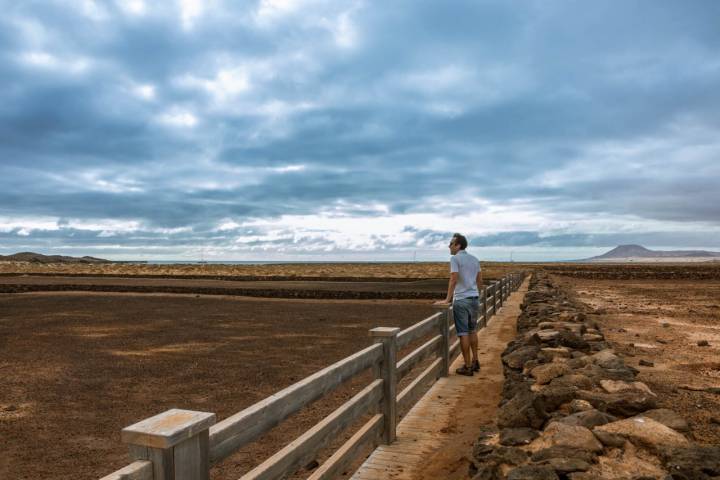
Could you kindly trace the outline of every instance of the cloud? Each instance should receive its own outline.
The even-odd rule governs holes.
[[[531,1],[521,6],[502,1],[394,2],[380,6],[361,1],[262,1],[240,5],[216,0],[208,2],[80,2],[55,1],[14,5],[0,20],[0,192],[0,215],[5,249],[36,245],[117,249],[118,256],[163,251],[165,256],[192,254],[203,245],[230,256],[312,252],[361,252],[366,255],[426,248],[444,251],[445,235],[457,230],[471,234],[482,247],[600,248],[615,240],[653,245],[718,247],[720,155],[720,34],[715,23],[720,7],[712,0],[658,7],[651,1],[586,4]],[[135,225],[132,233],[113,226],[112,221]],[[49,229],[65,219],[73,219],[73,225]]]

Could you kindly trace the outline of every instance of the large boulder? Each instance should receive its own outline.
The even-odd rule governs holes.
[[[631,382],[620,380],[612,380],[606,379],[600,381],[600,385],[607,393],[619,393],[628,390],[638,390],[647,393],[651,395],[655,395],[645,383],[637,381]]]
[[[531,459],[534,462],[540,462],[554,458],[577,458],[589,463],[595,462],[596,454],[588,451],[566,446],[560,446],[556,445],[540,450],[539,450],[532,454]]]
[[[511,446],[526,445],[539,436],[539,432],[537,430],[529,428],[507,428],[500,431],[499,441],[501,445]]]
[[[688,440],[680,433],[650,418],[639,416],[606,424],[595,428],[595,430],[617,434],[623,436],[633,443],[653,451],[661,451],[667,448],[689,446]]]
[[[533,441],[530,445],[531,451],[536,451],[555,446],[568,447],[591,452],[599,452],[603,450],[603,446],[595,437],[589,429],[581,426],[577,426],[569,425],[558,422],[551,422],[545,429],[539,438]]]
[[[500,428],[529,427],[537,429],[541,427],[547,418],[543,401],[539,396],[529,391],[522,390],[511,399],[499,408],[497,420],[497,426]]]
[[[525,363],[530,360],[535,359],[540,350],[539,346],[532,345],[521,347],[507,354],[503,355],[502,359],[503,363],[509,367],[517,370],[522,369]]]
[[[554,362],[537,366],[531,370],[530,374],[535,380],[537,384],[543,385],[548,383],[554,378],[571,373],[572,370],[565,363]]]
[[[663,455],[665,465],[668,470],[678,475],[677,478],[698,479],[708,479],[720,477],[720,446],[716,445],[693,445],[691,446],[674,448],[666,450]]]
[[[589,429],[615,421],[618,419],[611,415],[599,411],[595,409],[583,411],[565,417],[557,421],[567,425],[578,426],[582,426]]]
[[[610,369],[615,369],[624,367],[624,363],[622,359],[616,355],[612,350],[608,349],[609,350],[603,350],[590,356],[595,364],[603,368]]]
[[[564,386],[556,386],[551,384],[541,389],[537,394],[542,399],[545,411],[547,413],[551,412],[557,409],[562,405],[570,402],[575,398],[576,388]]]
[[[689,426],[686,420],[678,414],[672,410],[660,408],[662,409],[655,409],[646,411],[641,414],[643,417],[647,417],[659,422],[670,428],[679,432],[689,432]]]
[[[555,471],[551,466],[545,465],[528,465],[517,467],[510,471],[507,476],[507,480],[559,480],[559,478]]]
[[[619,393],[612,394],[580,390],[576,394],[577,398],[587,401],[597,409],[611,414],[626,417],[636,415],[645,411],[656,408],[657,402],[655,395],[651,395],[641,391],[634,390],[630,390]]]
[[[555,378],[550,381],[550,386],[568,386],[586,390],[593,388],[594,382],[590,378],[585,375],[578,373],[570,373]]]

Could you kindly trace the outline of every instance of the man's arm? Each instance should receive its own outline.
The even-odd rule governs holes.
[[[458,281],[458,273],[453,271],[450,275],[450,278],[448,286],[448,291],[445,300],[441,301],[435,302],[435,304],[447,304],[451,303],[454,295],[454,291]]]

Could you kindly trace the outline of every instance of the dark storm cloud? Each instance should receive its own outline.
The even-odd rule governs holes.
[[[453,190],[491,205],[522,204],[538,213],[537,228],[476,236],[476,245],[601,246],[631,237],[595,234],[587,224],[568,234],[552,222],[564,216],[591,219],[605,231],[621,227],[619,218],[651,223],[657,238],[689,245],[719,229],[720,125],[720,31],[718,2],[527,2],[483,1],[363,3],[308,0],[273,11],[271,3],[251,2],[206,5],[194,18],[173,5],[148,3],[134,13],[122,2],[57,2],[8,3],[0,20],[0,228],[5,245],[59,238],[74,245],[119,242],[123,245],[221,243],[253,235],[237,226],[248,220],[326,212],[362,217],[422,213],[447,214]],[[48,228],[55,218],[100,225],[103,218],[136,223],[134,233],[66,227]],[[413,240],[436,244],[447,233],[418,229]],[[277,239],[247,240],[243,246],[300,241],[285,231]],[[380,237],[371,240],[379,248],[405,245]],[[230,220],[235,223],[218,234],[218,226]],[[301,237],[309,246],[317,239]]]

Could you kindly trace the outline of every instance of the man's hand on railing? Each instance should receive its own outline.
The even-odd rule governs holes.
[[[441,300],[433,303],[434,306],[444,306],[448,307],[450,306],[452,302],[447,300]]]

